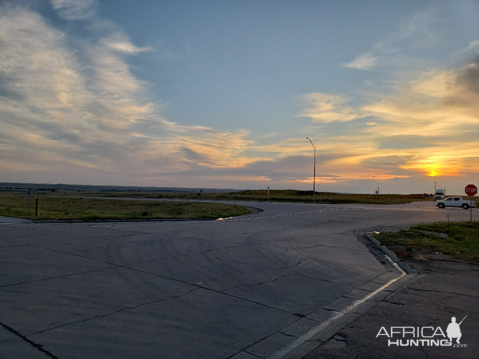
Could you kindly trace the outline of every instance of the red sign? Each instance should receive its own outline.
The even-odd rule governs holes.
[[[465,193],[469,196],[473,196],[477,194],[477,187],[475,185],[471,184],[470,184],[465,187]]]

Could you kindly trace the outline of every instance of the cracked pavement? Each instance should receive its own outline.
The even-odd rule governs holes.
[[[437,359],[454,358],[474,359],[479,357],[479,347],[475,339],[479,336],[479,284],[478,279],[479,266],[457,260],[422,260],[406,259],[407,263],[414,266],[421,274],[398,290],[388,295],[369,311],[350,323],[339,331],[337,335],[316,348],[303,358],[308,359],[341,359],[358,358],[380,359],[387,358],[408,359],[413,358],[424,359],[433,358]],[[462,318],[467,315],[461,327],[462,334],[461,343],[468,346],[463,348],[429,346],[415,347],[404,347],[388,346],[384,337],[375,338],[381,327],[402,326],[422,327],[430,326],[434,328],[441,327],[444,332],[452,317]],[[337,337],[341,338],[339,345]]]
[[[219,221],[48,223],[31,223],[0,218],[0,358],[7,358],[232,358],[266,358],[324,321],[360,296],[367,295],[390,279],[392,274],[355,236],[363,231],[401,228],[421,222],[433,222],[443,219],[444,214],[429,202],[387,206],[262,203],[238,203],[262,208],[265,212]],[[468,213],[450,210],[451,220],[461,220]],[[432,305],[441,313],[446,308],[439,302]]]

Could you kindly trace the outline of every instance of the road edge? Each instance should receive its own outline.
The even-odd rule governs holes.
[[[400,276],[390,279],[389,281],[359,300],[355,300],[352,305],[347,306],[341,310],[334,311],[329,318],[295,339],[288,345],[275,352],[266,358],[271,359],[299,359],[334,336],[338,332],[349,324],[368,311],[385,298],[411,281],[423,276],[418,275],[416,270],[409,265],[398,258],[396,254],[383,245],[375,238],[371,234],[363,232],[356,236],[366,247],[388,270],[387,275],[396,272]]]

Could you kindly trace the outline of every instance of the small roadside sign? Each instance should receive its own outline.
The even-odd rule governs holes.
[[[473,196],[477,194],[477,187],[475,185],[471,184],[470,184],[465,187],[465,191],[466,195],[471,196]]]
[[[477,194],[477,188],[476,186],[472,184],[468,184],[465,188],[465,192],[469,197],[470,195],[470,222],[472,222],[472,205],[473,207],[472,196],[473,196]]]

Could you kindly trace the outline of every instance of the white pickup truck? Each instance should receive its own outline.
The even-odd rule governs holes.
[[[460,197],[449,197],[445,199],[440,201],[436,201],[436,205],[440,208],[451,207],[461,207],[464,209],[469,209],[471,206],[471,202]],[[476,207],[476,205],[474,201],[472,201],[472,207]]]

